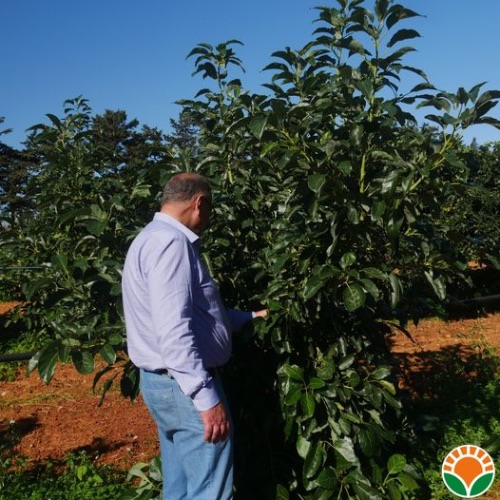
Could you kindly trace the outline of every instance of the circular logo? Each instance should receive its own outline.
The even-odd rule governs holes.
[[[442,476],[445,486],[454,494],[463,498],[473,498],[483,494],[489,489],[493,482],[495,475],[495,469],[493,461],[490,455],[480,447],[472,445],[463,445],[455,448],[445,457],[442,466]]]

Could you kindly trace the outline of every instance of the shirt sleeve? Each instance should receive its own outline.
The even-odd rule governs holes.
[[[232,309],[227,308],[227,313],[231,324],[232,330],[236,332],[240,331],[247,322],[251,321],[253,317],[252,312],[238,310]]]
[[[210,409],[218,403],[220,399],[211,377],[204,367],[192,326],[193,310],[193,288],[196,277],[196,257],[187,238],[175,238],[160,248],[154,256],[148,275],[148,285],[154,333],[158,336],[158,344],[161,356],[165,366],[177,381],[183,393],[191,397],[196,408],[200,411]]]

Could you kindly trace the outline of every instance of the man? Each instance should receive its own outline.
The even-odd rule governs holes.
[[[160,211],[134,240],[127,254],[123,272],[122,285],[129,357],[140,370],[141,391],[145,402],[158,427],[164,483],[163,499],[215,500],[232,498],[233,471],[232,450],[232,424],[217,368],[228,361],[231,351],[231,333],[238,330],[253,317],[267,317],[267,311],[248,312],[228,310],[223,306],[216,286],[198,253],[199,238],[209,223],[212,201],[210,185],[204,177],[194,173],[180,173],[171,178],[164,188]]]

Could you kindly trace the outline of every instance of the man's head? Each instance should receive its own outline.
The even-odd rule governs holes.
[[[171,178],[164,187],[161,202],[161,211],[174,217],[194,232],[200,235],[208,226],[211,212],[212,200],[210,184],[206,178],[198,174],[189,172],[185,172],[176,175]]]

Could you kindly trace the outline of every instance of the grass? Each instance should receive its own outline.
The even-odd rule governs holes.
[[[9,459],[3,458],[0,462],[0,500],[60,500],[105,500],[118,499],[130,490],[130,486],[126,480],[126,473],[105,465],[97,466],[84,452],[70,455],[61,462],[56,463],[50,462],[28,467],[22,460],[16,459],[15,464]]]

